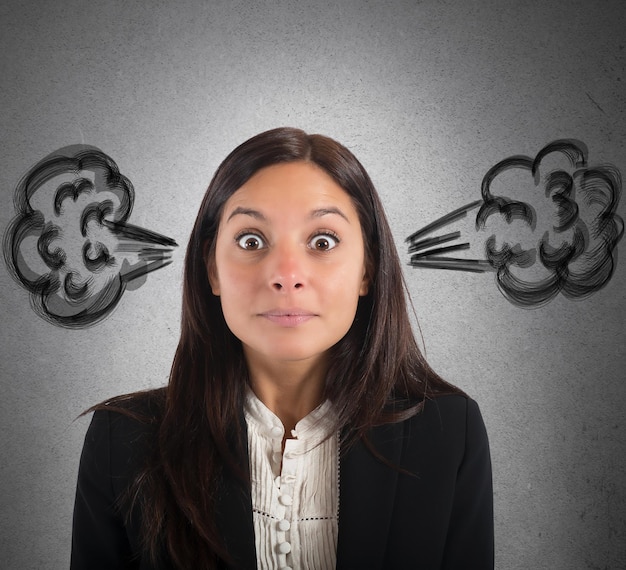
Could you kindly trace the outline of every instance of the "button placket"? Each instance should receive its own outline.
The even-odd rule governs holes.
[[[282,460],[282,450],[281,450],[284,431],[283,427],[277,423],[268,426],[267,433],[271,439],[272,449],[271,465],[274,477],[279,479]]]
[[[282,458],[282,465],[280,481],[280,490],[279,501],[285,508],[285,515],[282,520],[277,522],[277,529],[282,536],[284,541],[279,543],[277,546],[281,561],[281,568],[287,569],[292,566],[292,538],[291,536],[293,515],[294,509],[299,508],[294,504],[295,498],[295,490],[297,463],[297,451],[300,446],[300,442],[292,439],[285,440],[285,446]]]

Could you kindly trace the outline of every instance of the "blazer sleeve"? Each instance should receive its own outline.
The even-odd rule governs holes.
[[[113,457],[120,454],[119,444],[119,436],[112,438],[112,422],[127,422],[127,419],[107,411],[95,411],[86,435],[80,461],[73,517],[72,547],[70,569],[75,570],[92,570],[120,568],[139,568],[138,564],[132,562],[131,546],[127,535],[124,517],[119,508],[120,490],[127,486],[127,475],[114,467],[121,460],[122,465],[129,465],[130,457]]]
[[[466,568],[479,569],[494,569],[494,535],[492,473],[488,439],[484,423],[477,402],[467,398],[467,410],[465,418],[465,443],[463,457],[458,469],[442,567],[447,570]]]

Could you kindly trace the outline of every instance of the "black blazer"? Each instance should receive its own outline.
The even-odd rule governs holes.
[[[412,476],[388,466],[373,456],[360,441],[340,454],[340,504],[338,526],[337,569],[492,569],[494,565],[492,480],[488,441],[478,404],[467,397],[454,395],[426,401],[423,411],[409,420],[371,429],[370,442],[392,463],[416,475]],[[126,524],[114,506],[142,464],[154,429],[117,413],[97,410],[87,432],[80,463],[74,514],[71,569],[76,570],[127,568],[154,570],[154,566],[140,556],[138,517]],[[250,493],[233,477],[224,481],[216,508],[217,523],[240,569],[255,569],[256,563]],[[167,562],[158,568],[169,568]]]

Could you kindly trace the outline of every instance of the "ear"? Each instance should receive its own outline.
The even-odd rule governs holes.
[[[369,272],[370,274],[369,268],[369,264],[366,263],[364,269],[363,273],[363,277],[360,288],[359,292],[359,296],[364,296],[368,294],[369,290],[370,279]]]
[[[219,278],[218,280],[217,273],[214,262],[207,262],[207,273],[209,282],[213,295],[220,296]]]
[[[219,278],[218,277],[217,270],[214,258],[214,253],[211,252],[207,244],[205,244],[203,248],[203,255],[208,279],[213,295],[220,296]]]

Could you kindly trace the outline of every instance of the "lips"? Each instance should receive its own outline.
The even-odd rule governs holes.
[[[312,319],[317,315],[309,311],[298,309],[273,309],[260,314],[260,316],[277,325],[284,327],[291,328],[296,327]]]

